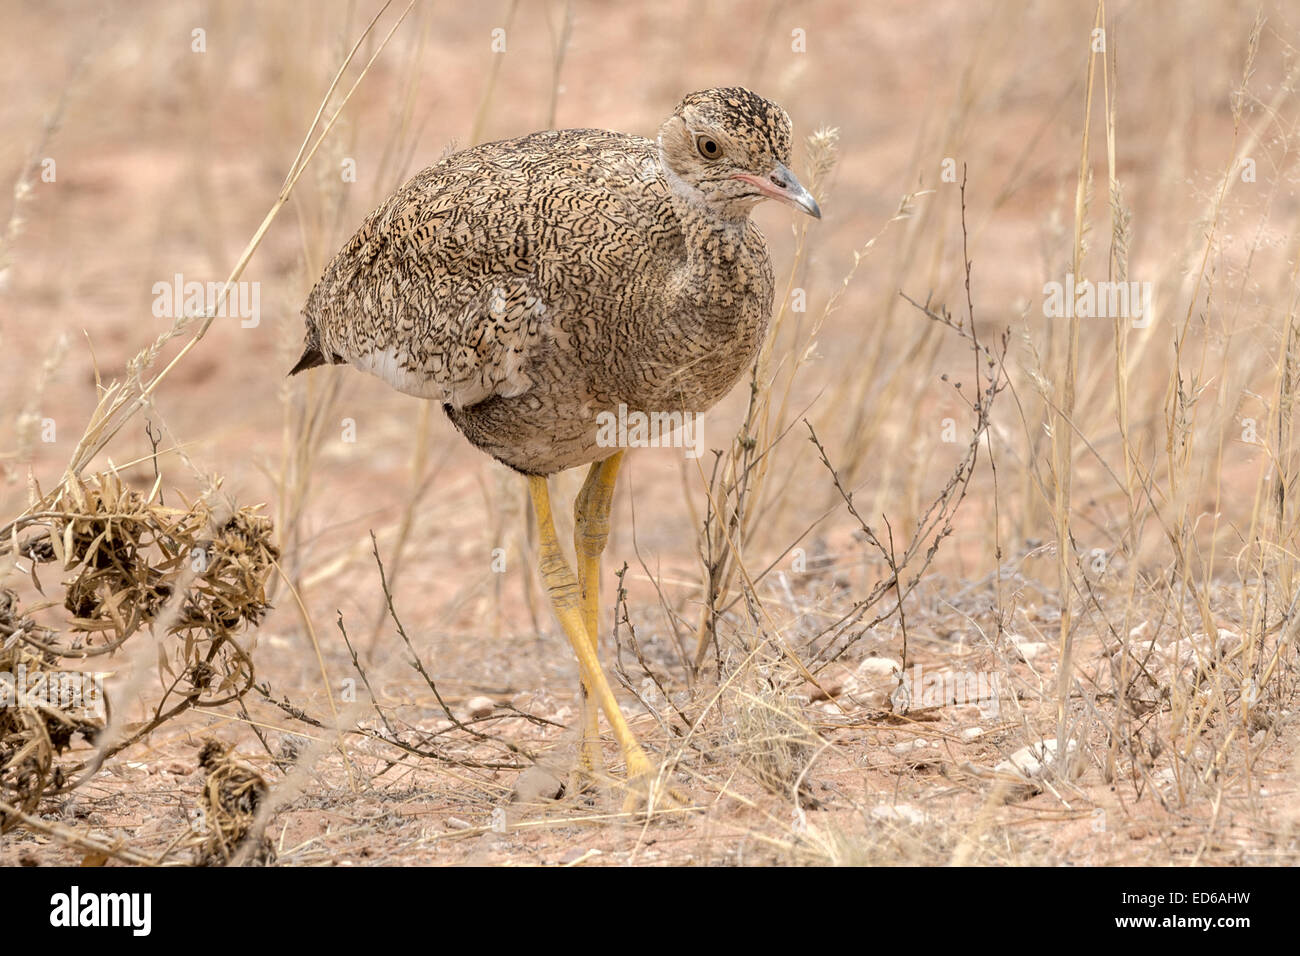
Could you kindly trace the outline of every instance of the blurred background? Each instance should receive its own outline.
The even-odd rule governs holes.
[[[327,121],[377,53],[241,273],[261,295],[256,325],[219,317],[104,447],[79,464],[89,473],[116,464],[131,485],[147,491],[161,470],[165,489],[265,507],[277,527],[285,576],[268,584],[275,609],[259,631],[259,669],[276,687],[319,703],[326,692],[305,621],[314,620],[327,671],[348,669],[333,621],[341,610],[367,660],[393,653],[370,543],[373,530],[409,631],[441,676],[477,687],[548,689],[568,701],[575,672],[533,579],[522,482],[461,440],[440,412],[345,367],[285,379],[301,348],[301,303],[325,264],[375,206],[406,178],[456,148],[548,127],[603,127],[651,137],[686,92],[742,84],[783,105],[795,123],[795,173],[817,179],[824,219],[810,224],[769,203],[754,214],[770,243],[782,313],[764,370],[764,482],[745,511],[743,560],[750,573],[776,567],[760,584],[796,638],[809,641],[888,576],[810,442],[805,417],[868,525],[884,514],[897,541],[941,542],[915,593],[918,634],[970,643],[1032,628],[1065,659],[1092,639],[1092,655],[1144,618],[1180,633],[1224,627],[1274,636],[1295,593],[1297,304],[1297,20],[1285,2],[950,2],[493,0],[471,4],[420,0],[391,5],[366,37],[322,115]],[[155,311],[155,283],[225,281],[277,199],[335,75],[380,2],[4,2],[0,57],[0,181],[16,188],[0,207],[0,505],[12,517],[60,481],[97,409],[96,381],[150,380],[180,352],[197,328]],[[683,673],[709,587],[706,509],[713,455],[695,463],[668,449],[633,453],[619,489],[605,581],[625,562],[631,617],[670,673]],[[1150,323],[1044,316],[1044,286],[1069,274],[1150,283]],[[733,464],[751,395],[743,385],[703,419],[703,444]],[[961,334],[906,301],[901,293],[968,326],[965,257],[978,339],[1005,360],[988,367]],[[926,521],[973,448],[976,465],[946,533]],[[973,404],[993,373],[1007,380],[984,427]],[[740,631],[734,574],[719,599]],[[566,503],[582,481],[576,471],[553,482]],[[901,636],[892,624],[873,639],[881,653]],[[799,578],[804,556],[821,574]]]

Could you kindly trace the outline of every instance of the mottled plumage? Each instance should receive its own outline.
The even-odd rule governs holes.
[[[471,442],[521,473],[543,475],[606,458],[618,449],[597,445],[597,414],[620,406],[647,412],[706,411],[728,391],[753,358],[770,319],[774,282],[765,242],[748,213],[765,196],[785,199],[818,216],[816,205],[789,172],[790,120],[778,106],[746,90],[733,88],[691,93],[664,124],[657,140],[592,129],[549,131],[466,149],[417,174],[371,214],[327,268],[306,302],[306,351],[293,372],[331,361],[352,364],[413,395],[436,400]]]
[[[772,312],[773,277],[765,242],[748,214],[763,197],[782,199],[819,218],[817,204],[789,171],[790,122],[784,110],[745,89],[729,88],[689,94],[662,126],[657,140],[589,129],[544,132],[465,150],[418,174],[371,214],[329,265],[305,305],[307,347],[292,373],[330,362],[354,364],[408,393],[440,401],[453,423],[476,445],[525,475],[537,520],[539,569],[556,616],[577,658],[582,681],[583,741],[577,785],[595,778],[602,760],[596,706],[604,713],[620,745],[630,782],[627,807],[652,798],[652,765],[632,733],[598,660],[598,565],[608,537],[610,506],[623,451],[597,443],[601,412],[703,412],[725,394],[755,356]],[[575,574],[557,540],[546,474],[592,462],[574,509]]]

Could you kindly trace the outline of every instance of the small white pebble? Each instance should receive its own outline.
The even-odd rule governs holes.
[[[997,772],[1015,774],[1031,780],[1042,775],[1047,766],[1055,760],[1058,747],[1056,739],[1050,739],[1024,747],[1012,754],[1010,758],[999,763],[995,768]],[[1067,746],[1067,753],[1073,753],[1077,748],[1076,741],[1070,740]]]
[[[891,658],[883,657],[868,657],[863,660],[856,669],[855,676],[860,680],[885,680],[896,678],[901,672],[901,666],[899,662]]]
[[[885,805],[873,807],[870,812],[871,819],[880,821],[918,825],[924,822],[925,818],[924,813],[912,805],[906,804],[899,804],[895,805]]]
[[[910,741],[899,742],[890,749],[896,754],[905,755],[917,750],[926,748],[930,745],[927,740],[918,738]]]
[[[1015,645],[1015,650],[1019,657],[1026,662],[1031,661],[1045,654],[1050,650],[1050,646],[1046,643],[1042,642],[1023,642]]]

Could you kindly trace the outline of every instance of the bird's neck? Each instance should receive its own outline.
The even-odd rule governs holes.
[[[720,322],[727,325],[743,319],[734,307],[738,297],[750,292],[760,270],[755,258],[747,209],[736,216],[722,215],[693,196],[674,189],[672,201],[683,235],[686,257],[676,290],[686,311],[694,313],[705,323]]]
[[[764,241],[745,215],[736,219],[719,217],[699,203],[675,194],[672,201],[682,235],[685,257],[671,274],[664,289],[664,313],[673,334],[658,336],[652,350],[654,367],[645,373],[658,391],[648,398],[652,407],[682,407],[698,411],[708,410],[727,391],[753,359],[763,339],[771,313],[772,277]]]

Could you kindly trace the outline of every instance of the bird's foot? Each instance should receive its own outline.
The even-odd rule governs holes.
[[[597,709],[589,703],[585,691],[583,696],[584,730],[579,744],[575,762],[568,775],[566,794],[571,797],[579,798],[589,803],[594,802],[595,795],[603,782],[608,781],[598,727],[596,725]]]
[[[640,748],[627,755],[627,766],[626,793],[623,804],[623,813],[651,816],[654,812],[668,809],[682,809],[690,806],[690,802],[684,794],[668,780],[666,770],[655,766]]]
[[[604,777],[602,773],[583,766],[576,766],[569,772],[563,794],[566,799],[571,799],[590,804],[596,803]]]

